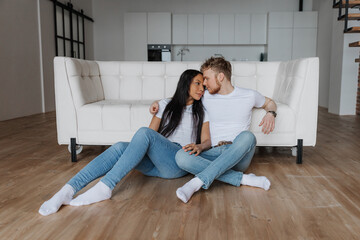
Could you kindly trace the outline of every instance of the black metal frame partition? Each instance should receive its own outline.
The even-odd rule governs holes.
[[[66,56],[76,58],[80,58],[85,59],[85,19],[94,22],[92,18],[85,15],[83,10],[78,11],[73,9],[73,5],[69,1],[66,5],[56,0],[49,0],[53,2],[54,16],[55,36],[56,56],[59,56],[59,50],[59,45],[58,40],[62,40],[63,55],[60,56]],[[58,28],[57,7],[61,8],[62,20],[62,35],[58,34]],[[66,36],[65,12],[68,11],[69,20],[70,36]],[[67,55],[67,51],[66,42],[70,42],[70,53],[71,54]],[[74,36],[74,29],[73,22],[76,21],[76,36]],[[82,40],[80,34],[80,25],[79,21],[81,21],[82,33]]]

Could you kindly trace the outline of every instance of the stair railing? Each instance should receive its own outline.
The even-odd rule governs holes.
[[[344,33],[348,31],[348,14],[349,4],[349,0],[346,0],[345,7],[345,20],[344,29]],[[341,5],[342,4],[342,0],[340,0]]]

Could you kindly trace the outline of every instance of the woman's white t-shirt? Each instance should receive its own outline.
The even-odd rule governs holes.
[[[193,124],[192,109],[192,105],[187,105],[183,113],[182,118],[179,124],[173,133],[168,138],[170,141],[179,143],[182,146],[184,146],[191,143],[195,143],[196,141],[196,136],[193,132]],[[170,99],[162,99],[159,103],[159,110],[155,117],[157,117],[161,119],[166,106],[172,100]],[[204,109],[204,118],[203,123],[208,122],[208,116],[206,111]]]

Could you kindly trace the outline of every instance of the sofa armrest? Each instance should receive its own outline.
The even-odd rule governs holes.
[[[55,90],[56,114],[57,134],[58,144],[70,144],[70,138],[77,138],[77,121],[76,112],[73,99],[71,93],[67,72],[65,64],[66,58],[64,57],[54,57],[54,68]]]
[[[315,146],[316,142],[317,131],[318,113],[318,103],[319,81],[319,58],[310,58],[306,60],[308,65],[304,84],[303,89],[298,107],[297,112],[296,133],[297,139],[303,139],[304,146]]]
[[[317,124],[318,102],[319,67],[319,58],[306,58],[304,59],[299,59],[281,63],[274,93],[274,100],[286,104],[293,109],[296,115],[296,139],[303,139],[305,146],[315,146],[316,140]]]

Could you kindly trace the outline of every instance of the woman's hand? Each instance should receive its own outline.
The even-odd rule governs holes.
[[[200,144],[190,143],[192,144],[188,144],[182,147],[186,153],[187,152],[190,151],[189,154],[191,155],[195,153],[196,153],[195,156],[198,156],[203,150],[203,148],[201,144]]]
[[[159,110],[159,101],[154,101],[151,105],[149,109],[149,112],[153,115],[157,114],[157,113]]]

